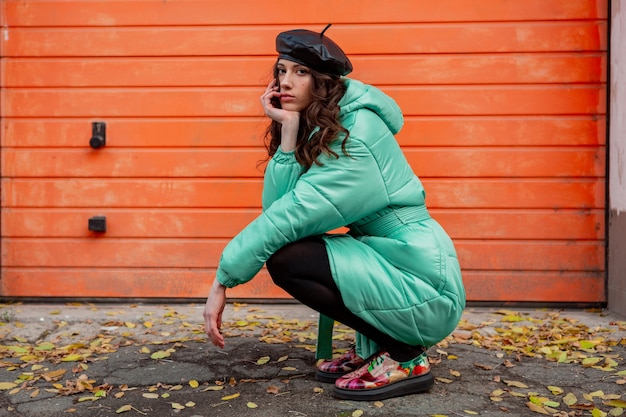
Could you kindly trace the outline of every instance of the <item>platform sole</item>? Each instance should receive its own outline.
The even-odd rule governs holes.
[[[365,401],[377,401],[395,397],[426,392],[434,385],[434,378],[431,372],[427,374],[409,378],[387,385],[376,388],[357,390],[353,390],[334,387],[333,394],[336,398],[348,400]]]

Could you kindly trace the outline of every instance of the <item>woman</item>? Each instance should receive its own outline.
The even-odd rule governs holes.
[[[357,345],[340,357],[320,362],[315,375],[319,380],[336,383],[333,392],[336,397],[357,400],[377,400],[428,390],[434,383],[425,349],[444,339],[456,326],[466,304],[460,270],[453,243],[438,223],[430,217],[424,204],[425,192],[420,180],[413,172],[394,137],[403,124],[402,113],[396,103],[379,89],[345,77],[353,69],[350,61],[338,45],[323,34],[330,25],[320,33],[304,30],[281,32],[276,39],[277,58],[275,77],[260,98],[264,113],[272,121],[267,131],[269,159],[265,174],[262,201],[264,211],[225,247],[204,311],[206,333],[215,345],[224,347],[224,339],[219,330],[226,297],[226,289],[249,281],[265,264],[274,282],[298,300],[328,317],[357,330]],[[342,226],[350,228],[348,234],[327,234]],[[328,326],[328,321],[321,320],[321,329]],[[320,333],[319,338],[328,341],[328,335]]]

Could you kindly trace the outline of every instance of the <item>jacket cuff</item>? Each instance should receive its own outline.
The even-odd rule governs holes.
[[[272,158],[273,161],[277,163],[284,164],[296,164],[297,162],[295,155],[295,151],[291,151],[287,152],[283,151],[281,147],[279,146],[276,151]]]
[[[218,282],[228,288],[232,288],[240,284],[239,283],[234,279],[228,276],[228,274],[220,268],[218,268],[216,272],[216,278]]]

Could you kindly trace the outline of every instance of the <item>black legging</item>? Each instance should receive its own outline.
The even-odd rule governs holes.
[[[328,257],[324,241],[320,238],[308,238],[287,245],[282,248],[272,255],[266,263],[267,269],[275,283],[296,299],[311,308],[353,329],[374,341],[383,349],[388,351],[392,358],[398,361],[407,361],[416,357],[423,351],[422,347],[408,345],[397,340],[376,328],[354,314],[345,306],[339,290],[332,276]]]

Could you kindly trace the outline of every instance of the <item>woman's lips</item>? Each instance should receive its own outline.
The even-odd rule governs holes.
[[[281,95],[280,98],[281,102],[289,102],[295,100],[295,97],[290,95]]]

